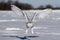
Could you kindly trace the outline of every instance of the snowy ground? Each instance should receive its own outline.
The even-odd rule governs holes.
[[[28,39],[35,40],[60,40],[60,30],[59,32],[60,28],[60,13],[52,13],[50,16],[44,19],[39,19],[38,16],[36,17],[34,23],[34,27],[41,27],[41,29],[37,29],[33,31],[36,33],[38,33],[33,35],[39,35],[39,37],[34,38],[30,38]],[[14,35],[23,36],[25,35],[26,36],[25,32],[26,26],[25,22],[26,24],[26,20],[24,16],[20,16],[19,18],[19,16],[15,14],[10,14],[12,15],[8,14],[0,13],[0,40],[21,40],[21,39],[14,37],[3,37],[3,35],[5,35],[9,34],[10,36],[10,34],[16,36]],[[13,31],[6,31],[6,28],[16,28],[25,29],[23,30],[15,31],[17,30]],[[29,13],[28,15],[30,15]]]

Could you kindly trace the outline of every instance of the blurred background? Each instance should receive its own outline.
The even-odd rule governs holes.
[[[36,10],[42,10],[48,8],[50,8],[54,10],[56,9],[60,9],[59,3],[60,5],[59,1],[60,2],[59,0],[45,0],[47,1],[43,0],[0,0],[0,10],[11,10],[11,4],[13,4],[20,8],[20,9],[25,10],[33,10],[31,9]]]

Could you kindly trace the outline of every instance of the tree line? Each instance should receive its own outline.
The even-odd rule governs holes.
[[[32,10],[30,9],[38,10],[42,10],[47,8],[56,9],[60,9],[60,7],[53,7],[53,6],[49,4],[45,6],[42,5],[36,8],[35,9],[32,5],[25,3],[21,3],[17,1],[13,3],[10,1],[6,2],[0,2],[0,10],[11,10],[11,4],[13,4],[20,8],[20,9],[25,10]]]

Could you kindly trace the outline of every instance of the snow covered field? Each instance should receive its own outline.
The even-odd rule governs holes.
[[[11,11],[0,11],[0,40],[21,40],[21,39],[14,37],[3,37],[3,35],[8,35],[6,34],[11,35],[16,36],[14,35],[20,36],[24,36],[25,35],[26,36],[25,32],[26,26],[26,21],[25,17],[21,15],[22,16],[19,16]],[[28,39],[35,40],[60,40],[60,10],[52,10],[52,13],[50,14],[51,15],[43,19],[39,19],[39,17],[37,15],[34,22],[34,27],[40,27],[40,29],[37,29],[33,31],[37,34],[33,34],[35,35],[39,35],[39,37],[34,38],[30,38]],[[32,11],[34,10],[31,10],[27,11],[22,11],[25,12],[29,13],[28,16],[29,14],[31,18],[31,16],[30,12],[34,13],[32,12],[36,11],[36,13],[40,13],[41,10],[36,10]],[[12,28],[11,31],[7,29]],[[33,14],[32,13],[32,15],[33,15]],[[16,30],[16,28],[17,28],[17,29]],[[13,31],[13,29],[14,29],[14,30]],[[7,32],[7,30],[8,30],[8,31]],[[18,31],[17,32],[17,30],[18,30]]]

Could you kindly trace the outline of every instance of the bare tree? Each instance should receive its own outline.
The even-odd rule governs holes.
[[[42,5],[40,6],[36,9],[41,9],[42,10],[46,8]]]
[[[47,7],[45,8],[53,8],[53,6],[49,4],[45,6]]]

